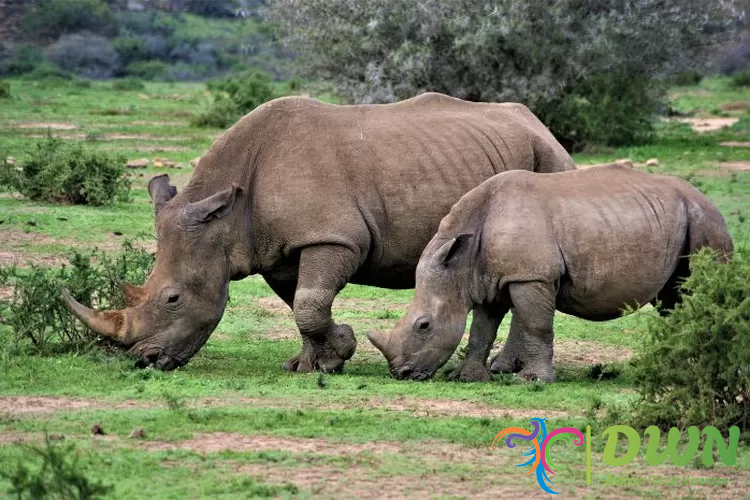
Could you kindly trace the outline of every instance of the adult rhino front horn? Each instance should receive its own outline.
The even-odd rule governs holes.
[[[303,340],[302,351],[283,365],[290,371],[339,371],[357,346],[351,327],[333,322],[330,309],[335,296],[349,282],[388,288],[413,288],[414,272],[421,253],[452,205],[466,192],[497,173],[512,169],[554,172],[575,169],[572,159],[539,120],[523,105],[472,103],[432,93],[389,105],[333,106],[312,99],[295,97],[271,101],[249,113],[217,140],[201,159],[188,185],[179,194],[164,175],[152,179],[148,189],[155,206],[158,248],[154,270],[142,289],[130,289],[134,301],[123,311],[93,312],[66,295],[67,306],[89,327],[141,356],[143,362],[167,369],[185,364],[203,345],[220,320],[227,301],[229,281],[258,273],[292,309]]]

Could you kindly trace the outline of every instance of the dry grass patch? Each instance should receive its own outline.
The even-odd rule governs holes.
[[[130,400],[114,403],[75,398],[43,396],[12,396],[10,397],[0,397],[0,413],[13,416],[30,415],[48,415],[60,411],[76,411],[88,409],[139,409],[150,408],[154,406],[138,401]]]
[[[739,162],[717,162],[716,164],[719,168],[733,171],[737,171],[750,172],[750,161],[743,161]]]
[[[14,128],[25,129],[40,129],[63,130],[71,130],[79,128],[77,125],[71,123],[49,122],[21,122],[13,125]]]

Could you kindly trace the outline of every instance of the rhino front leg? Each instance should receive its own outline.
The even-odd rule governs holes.
[[[518,373],[523,367],[523,363],[522,358],[524,337],[519,316],[514,312],[512,316],[508,337],[504,343],[501,352],[497,354],[490,364],[490,370],[492,374],[505,373]]]
[[[354,354],[357,344],[352,328],[346,324],[336,325],[332,319],[331,308],[335,297],[355,272],[359,264],[358,256],[346,248],[339,246],[320,246],[304,248],[301,254],[298,275],[298,281],[293,303],[293,314],[303,340],[302,352],[284,363],[283,368],[290,371],[307,372],[318,370],[329,372],[340,372],[345,362]]]
[[[525,282],[509,284],[509,290],[515,313],[518,318],[522,332],[522,351],[521,355],[524,365],[518,376],[527,380],[537,379],[553,383],[555,377],[555,372],[552,364],[553,354],[553,325],[555,309],[555,288],[553,284],[541,282]]]
[[[507,312],[507,308],[503,309],[494,309],[490,306],[485,305],[474,308],[468,346],[465,359],[448,378],[464,382],[487,381],[491,380],[491,374],[487,368],[486,363],[500,324],[504,316]]]

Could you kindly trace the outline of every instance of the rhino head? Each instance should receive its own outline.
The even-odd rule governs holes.
[[[231,273],[230,264],[233,236],[231,229],[230,214],[241,189],[235,185],[205,198],[190,202],[184,192],[179,196],[166,175],[153,177],[147,188],[155,206],[158,249],[154,268],[143,287],[121,284],[128,308],[122,310],[96,311],[80,304],[64,289],[62,296],[70,310],[90,329],[140,357],[139,366],[153,366],[167,371],[183,365],[202,347],[221,319],[228,299],[228,285]]]
[[[438,369],[444,365],[458,346],[463,336],[468,313],[472,306],[469,289],[472,277],[471,259],[473,235],[461,235],[448,241],[435,239],[427,246],[417,266],[415,295],[408,307],[407,313],[390,333],[369,332],[368,337],[372,344],[383,353],[389,364],[391,374],[398,379],[406,378],[420,380],[432,377]]]

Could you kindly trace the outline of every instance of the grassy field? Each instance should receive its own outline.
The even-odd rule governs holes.
[[[213,337],[188,365],[172,373],[134,369],[132,360],[95,351],[46,357],[30,356],[12,342],[10,330],[0,324],[0,472],[12,473],[21,461],[35,470],[42,461],[28,446],[42,446],[44,433],[52,435],[56,447],[68,446],[86,477],[112,486],[110,498],[258,497],[349,498],[392,498],[531,497],[544,495],[533,477],[524,475],[519,451],[490,446],[495,435],[508,426],[530,428],[529,418],[546,416],[549,428],[593,425],[592,485],[585,485],[585,450],[559,444],[554,453],[560,472],[553,478],[555,491],[578,497],[750,498],[750,448],[740,445],[737,466],[649,467],[641,454],[631,465],[614,469],[600,460],[604,444],[594,408],[600,404],[625,404],[636,398],[627,361],[644,337],[641,321],[635,315],[604,323],[590,323],[560,314],[556,321],[556,360],[559,376],[556,385],[520,384],[505,376],[490,383],[465,384],[446,381],[442,375],[428,382],[407,382],[390,379],[384,360],[365,339],[366,330],[391,328],[413,293],[349,285],[334,303],[335,319],[353,325],[359,340],[358,350],[341,375],[289,374],[280,369],[282,361],[298,352],[300,341],[289,310],[257,276],[231,285],[231,302]],[[124,238],[142,236],[153,247],[153,210],[144,187],[151,175],[167,172],[179,188],[190,179],[190,160],[202,154],[221,131],[190,127],[190,117],[206,106],[210,98],[201,84],[148,84],[143,91],[114,93],[109,82],[95,82],[88,88],[75,84],[11,81],[13,98],[0,101],[0,155],[23,159],[47,132],[98,149],[121,152],[131,159],[165,157],[178,163],[179,169],[150,168],[131,171],[134,201],[105,208],[37,204],[9,194],[0,194],[0,265],[32,263],[60,265],[74,249],[94,246],[115,251]],[[719,79],[675,90],[671,96],[675,109],[693,114],[693,123],[671,121],[658,125],[658,140],[649,146],[593,151],[575,157],[582,166],[628,157],[638,165],[656,157],[659,165],[642,168],[689,178],[720,206],[739,245],[750,242],[750,90],[735,90]],[[607,475],[721,477],[733,479],[727,486],[614,486],[605,484]],[[739,119],[728,128],[696,134],[691,127],[730,122]],[[10,481],[0,479],[0,492],[10,489]],[[104,435],[91,435],[94,424],[102,427]],[[495,347],[507,336],[507,320]],[[597,381],[601,367],[612,376]]]

